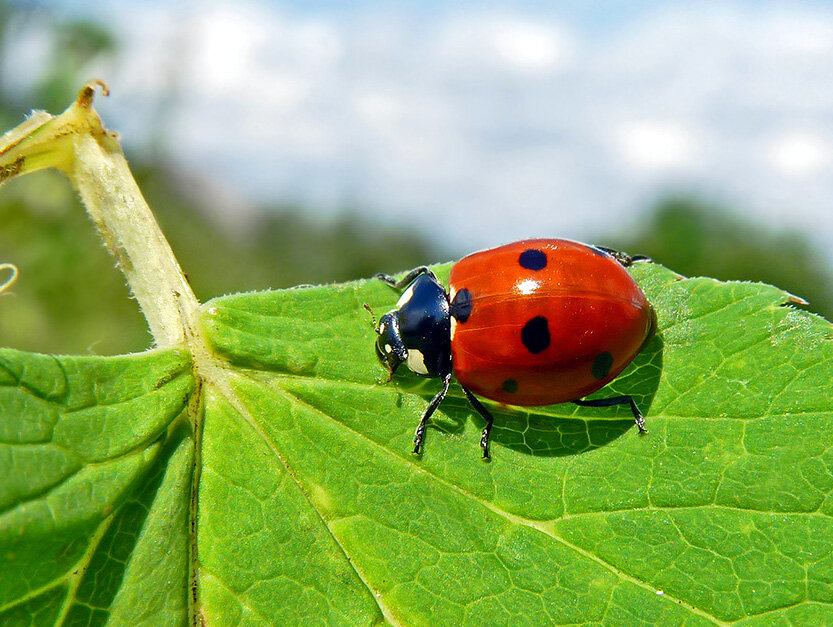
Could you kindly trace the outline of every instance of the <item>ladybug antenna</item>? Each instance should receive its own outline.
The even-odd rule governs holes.
[[[372,318],[372,324],[377,333],[379,332],[379,328],[377,324],[376,318],[374,313],[370,306],[366,303],[363,303],[363,308],[367,310],[370,314]]]

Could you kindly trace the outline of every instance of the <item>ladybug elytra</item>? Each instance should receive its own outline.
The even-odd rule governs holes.
[[[448,292],[427,266],[416,268],[398,281],[383,273],[375,276],[392,287],[404,290],[395,307],[378,321],[376,349],[392,375],[402,363],[419,376],[442,378],[443,386],[424,411],[414,437],[414,453],[420,453],[427,421],[446,396],[453,374],[470,402],[486,423],[480,442],[484,458],[489,458],[489,438],[494,418],[476,395],[509,405],[538,406],[569,402],[584,406],[630,405],[638,430],[644,433],[644,419],[631,395],[591,400],[580,400],[613,380],[636,356],[655,332],[655,311],[625,267],[642,258],[563,239],[531,239],[471,254],[451,266]]]

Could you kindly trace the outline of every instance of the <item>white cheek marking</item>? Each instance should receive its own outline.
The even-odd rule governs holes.
[[[420,351],[413,349],[409,349],[408,353],[407,364],[412,371],[421,374],[429,374],[424,362],[424,356]]]
[[[414,290],[414,286],[411,284],[401,296],[397,302],[397,308],[400,308],[410,301],[413,296]]]
[[[384,323],[382,323],[379,328],[378,333],[381,334],[379,335],[384,334],[386,328],[386,324]]]
[[[390,353],[392,349],[391,345],[389,344],[385,344],[384,347],[386,353]]]

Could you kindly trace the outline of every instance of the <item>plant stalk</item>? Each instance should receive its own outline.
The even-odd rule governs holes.
[[[149,325],[156,346],[163,348],[186,344],[190,347],[197,343],[198,302],[170,247],[132,176],[121,148],[117,134],[104,128],[92,104],[96,86],[109,93],[103,81],[91,81],[84,86],[75,102],[62,114],[54,117],[42,112],[35,113],[25,122],[0,138],[0,185],[9,178],[52,167],[63,172],[78,192],[109,250],[114,256]]]

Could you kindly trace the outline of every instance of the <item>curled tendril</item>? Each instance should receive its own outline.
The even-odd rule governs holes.
[[[90,79],[84,86],[79,93],[77,99],[78,105],[84,107],[91,107],[95,95],[96,89],[100,89],[103,96],[109,96],[110,93],[109,86],[106,82],[100,79]]]
[[[0,272],[8,270],[10,271],[10,275],[2,282],[0,282],[0,294],[6,290],[13,285],[16,280],[18,275],[18,271],[17,267],[12,264],[8,263],[2,263],[0,266]]]

